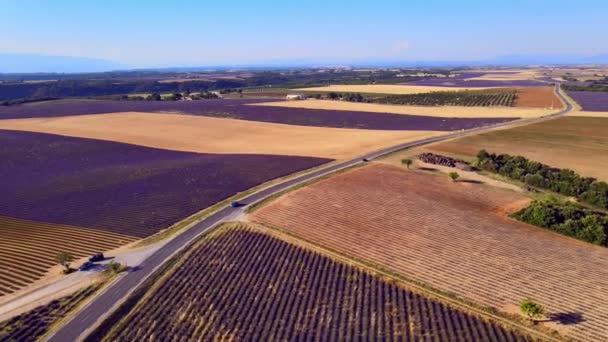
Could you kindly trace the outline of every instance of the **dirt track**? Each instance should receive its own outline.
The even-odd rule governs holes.
[[[254,213],[253,220],[281,229],[341,253],[365,260],[484,305],[492,306],[511,312],[521,298],[531,297],[545,305],[550,313],[566,315],[571,321],[582,315],[583,321],[570,325],[561,324],[557,327],[577,338],[603,341],[608,338],[604,323],[608,314],[608,307],[602,304],[608,298],[605,290],[608,286],[608,250],[508,219],[501,213],[524,203],[526,199],[517,193],[475,184],[453,183],[445,177],[435,177],[390,166],[372,165],[341,174],[285,195]]]
[[[114,141],[180,151],[215,153],[248,153],[311,156],[339,159],[356,156],[365,152],[411,140],[442,134],[434,131],[384,131],[312,127],[268,123],[240,120],[172,114],[153,114],[129,112],[119,113],[62,117],[0,120],[0,129],[21,130]]]

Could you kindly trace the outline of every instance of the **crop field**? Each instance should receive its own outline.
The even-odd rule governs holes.
[[[517,88],[517,97],[514,102],[514,107],[537,108],[551,108],[558,109],[563,108],[563,104],[554,91],[554,87],[548,86],[542,87],[527,87]]]
[[[64,116],[124,112],[180,113],[185,114],[263,122],[305,126],[383,130],[427,130],[444,131],[466,129],[482,125],[508,121],[511,118],[486,118],[482,119],[460,118],[441,119],[430,117],[411,115],[400,115],[388,113],[378,113],[374,114],[360,111],[332,111],[295,108],[286,109],[281,107],[271,106],[249,106],[261,100],[225,99],[222,100],[176,101],[78,101],[44,104],[38,104],[34,106],[16,106],[0,107],[0,118],[7,119]]]
[[[283,340],[418,340],[523,341],[529,338],[473,315],[468,314],[384,280],[367,272],[290,243],[258,230],[239,225],[225,227],[193,248],[182,260],[123,320],[105,340],[135,341],[150,340],[246,340],[258,341]]]
[[[92,285],[73,294],[54,301],[46,305],[38,307],[26,313],[14,317],[6,321],[0,323],[0,341],[35,341],[47,333],[53,324],[62,319],[83,300],[97,290],[99,285]]]
[[[314,92],[343,92],[366,93],[393,94],[412,94],[427,93],[437,91],[473,90],[478,90],[473,88],[479,88],[477,87],[464,87],[448,86],[420,85],[416,82],[388,85],[375,84],[365,85],[334,85],[294,89],[295,91]]]
[[[382,97],[371,99],[372,103],[407,105],[432,106],[442,106],[446,105],[459,106],[487,107],[500,106],[512,106],[516,98],[516,91],[513,89],[486,89],[482,90],[450,91],[437,91],[429,93],[398,95],[389,95]]]
[[[567,116],[537,123],[506,129],[498,130],[443,142],[431,145],[429,149],[438,152],[473,158],[479,150],[484,149],[497,153],[505,153],[513,155],[521,155],[527,158],[560,168],[570,168],[585,176],[595,177],[604,181],[608,181],[608,156],[606,152],[608,148],[608,117],[589,117]]]
[[[236,154],[202,154],[171,151],[98,140],[84,139],[37,133],[14,131],[0,131],[0,176],[4,181],[0,185],[3,195],[0,199],[0,215],[28,220],[85,227],[114,233],[140,237],[145,237],[155,233],[198,211],[239,192],[270,180],[331,161],[323,158]]]
[[[482,78],[488,73],[484,72],[465,72],[452,77],[444,77],[430,78],[411,82],[403,83],[403,85],[410,86],[442,87],[473,88],[496,87],[517,87],[540,86],[544,84],[532,79],[522,79],[519,75],[517,80],[512,77],[505,77],[507,73],[503,73],[502,77],[497,77],[496,73],[490,74],[488,78]]]
[[[273,106],[277,106],[289,108],[300,108],[319,109],[331,111],[351,111],[355,110],[376,113],[387,113],[441,117],[462,118],[490,118],[494,117],[507,118],[522,118],[535,117],[549,114],[555,112],[555,110],[540,108],[522,108],[518,106],[516,101],[515,107],[475,107],[453,106],[423,106],[401,105],[390,105],[371,103],[358,103],[346,101],[323,100],[309,99],[308,100],[294,101],[266,102],[254,105]]]
[[[569,96],[581,106],[584,111],[595,111],[604,112],[608,111],[608,92],[594,91],[567,91],[567,95]]]
[[[59,251],[69,252],[74,258],[78,259],[102,251],[110,250],[136,240],[134,236],[78,227],[25,220],[8,217],[0,216],[0,240],[2,244],[0,251],[0,297],[24,287],[45,275],[52,266],[57,264],[55,257]]]
[[[606,264],[608,249],[565,237],[543,229],[518,222],[505,216],[504,212],[514,210],[527,203],[528,199],[517,193],[480,184],[450,181],[448,177],[407,170],[403,167],[373,164],[348,171],[286,194],[254,212],[250,220],[283,230],[302,239],[403,275],[459,297],[509,312],[517,312],[517,304],[522,298],[531,297],[546,307],[553,327],[574,338],[599,341],[608,339],[608,332],[605,328],[608,306],[602,304],[608,299],[608,271]]]
[[[443,134],[439,131],[399,131],[329,128],[298,126],[196,116],[169,114],[128,113],[113,113],[113,114],[7,120],[0,120],[0,128],[25,131],[31,131],[105,140],[179,151],[207,153],[228,153],[273,154],[296,156],[310,156],[339,159],[357,156],[367,151],[375,150],[407,141]]]

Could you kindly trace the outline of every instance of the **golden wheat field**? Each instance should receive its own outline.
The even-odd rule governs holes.
[[[519,118],[525,118],[541,116],[549,114],[556,111],[551,109],[537,108],[501,107],[477,107],[455,106],[423,106],[397,105],[366,103],[359,103],[353,102],[309,99],[300,101],[286,101],[262,103],[251,105],[273,106],[280,107],[331,110],[356,111],[360,111],[380,113],[388,113],[410,115],[419,115],[439,117],[480,118],[498,117]]]
[[[20,130],[113,141],[172,150],[207,153],[241,153],[274,154],[301,156],[312,156],[339,159],[357,156],[366,152],[408,141],[446,133],[437,131],[399,131],[329,128],[280,124],[199,116],[172,114],[155,114],[132,112],[120,113],[43,118],[0,120],[0,129]]]

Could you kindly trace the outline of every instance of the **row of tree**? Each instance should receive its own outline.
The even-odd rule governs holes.
[[[562,234],[595,244],[608,247],[608,218],[605,214],[586,209],[572,203],[565,203],[554,200],[549,202],[534,201],[528,206],[510,215],[524,222],[555,231]]]
[[[491,154],[482,149],[477,156],[477,166],[481,169],[492,172],[497,173],[509,178],[521,181],[531,186],[550,190],[554,192],[568,196],[573,196],[582,201],[603,209],[608,209],[608,183],[596,180],[595,178],[581,176],[574,171],[569,169],[562,169],[552,168],[544,164],[534,161],[529,160],[522,156],[513,156],[506,154]]]

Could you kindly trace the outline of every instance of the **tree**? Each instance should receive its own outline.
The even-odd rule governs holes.
[[[405,158],[406,159],[402,159],[401,162],[402,164],[407,166],[408,170],[412,164],[413,163],[411,159]]]
[[[537,303],[530,299],[523,299],[520,303],[520,309],[523,314],[533,321],[534,321],[535,318],[539,318],[543,316],[544,312],[544,307],[538,303]]]
[[[161,95],[158,93],[153,93],[149,95],[147,99],[151,101],[161,101],[162,99]]]
[[[456,180],[461,176],[456,172],[451,172],[450,171],[449,176],[452,180],[454,182],[458,181]]]
[[[70,270],[70,263],[73,259],[73,256],[69,253],[65,251],[62,251],[57,253],[56,257],[56,261],[61,265],[64,267],[64,273],[68,273]]]
[[[120,263],[115,261],[112,261],[108,263],[106,267],[105,272],[110,275],[115,275],[120,273],[126,270],[126,265]]]

